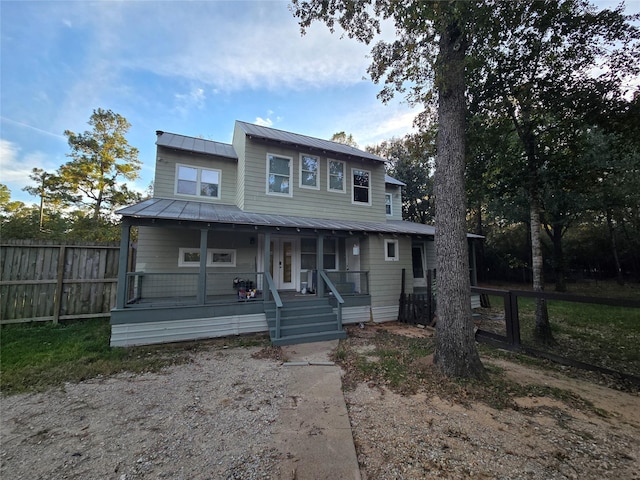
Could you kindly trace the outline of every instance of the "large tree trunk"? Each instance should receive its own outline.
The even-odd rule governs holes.
[[[471,315],[469,269],[466,233],[466,197],[464,181],[465,137],[465,90],[464,75],[465,43],[457,24],[449,23],[442,33],[439,46],[440,50],[438,61],[441,75],[438,86],[439,98],[438,116],[437,157],[435,176],[436,220],[435,247],[436,245],[438,287],[436,348],[434,362],[441,372],[449,376],[472,378],[481,378],[485,373],[476,347],[474,328]]]
[[[540,233],[541,227],[539,209],[539,203],[537,191],[533,190],[530,193],[530,206],[532,267],[533,285],[533,291],[541,293],[544,291],[543,262]],[[546,299],[536,298],[534,338],[539,342],[546,344],[555,344],[549,321]]]

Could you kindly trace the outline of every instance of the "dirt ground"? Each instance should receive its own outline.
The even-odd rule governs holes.
[[[483,363],[499,367],[509,379],[521,384],[541,385],[573,393],[594,407],[579,410],[555,398],[544,396],[530,396],[515,399],[515,408],[498,410],[478,402],[454,402],[439,397],[437,392],[420,392],[414,395],[402,396],[373,384],[360,383],[355,390],[345,393],[357,449],[364,479],[498,478],[503,479],[640,479],[640,397],[554,372],[536,369],[504,360],[483,358]],[[412,337],[431,336],[433,331],[392,322],[378,327],[393,333]]]
[[[289,478],[280,469],[282,455],[273,443],[273,428],[287,399],[288,372],[276,354],[252,348],[213,348],[195,352],[189,364],[171,367],[160,373],[99,378],[43,393],[3,397],[1,415],[0,479],[242,479]],[[384,387],[364,382],[345,394],[363,480],[381,479],[482,478],[509,479],[640,479],[640,403],[638,395],[621,392],[556,373],[530,368],[504,360],[482,359],[497,366],[515,381],[551,386],[577,394],[596,408],[578,410],[553,397],[518,397],[515,407],[499,410],[477,402],[453,402],[440,397],[437,391],[421,392],[414,395],[398,395]],[[396,333],[414,336],[429,335],[428,331],[396,324],[385,326]]]

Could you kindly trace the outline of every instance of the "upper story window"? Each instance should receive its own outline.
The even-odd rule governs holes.
[[[176,183],[176,194],[199,196],[211,198],[220,198],[220,182],[221,174],[220,170],[207,169],[177,164]]]
[[[337,160],[328,160],[327,179],[327,187],[328,191],[333,191],[338,192],[345,193],[345,163],[341,161]]]
[[[358,203],[371,205],[370,186],[370,172],[365,170],[357,169],[352,169],[353,191],[353,195],[352,197],[353,203]]]
[[[303,188],[319,189],[319,158],[317,157],[304,154],[300,154],[300,187]]]
[[[386,195],[385,193],[385,203],[386,215],[390,216],[393,214],[392,211],[392,194],[387,193]]]
[[[267,154],[267,194],[287,196],[292,196],[292,188],[291,184],[292,172],[292,158],[271,154]]]

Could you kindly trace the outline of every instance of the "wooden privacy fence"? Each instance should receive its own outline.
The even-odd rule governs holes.
[[[53,321],[110,316],[110,309],[115,306],[117,286],[119,247],[117,243],[73,244],[60,245],[42,241],[22,240],[0,243],[0,324],[40,321]]]

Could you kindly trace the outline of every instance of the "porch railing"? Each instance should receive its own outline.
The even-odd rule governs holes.
[[[363,271],[347,270],[329,271],[323,271],[331,281],[342,296],[363,295],[369,294],[369,271]]]
[[[324,281],[326,285],[335,298],[337,302],[337,326],[338,330],[342,330],[342,305],[344,304],[344,300],[336,287],[327,274],[327,272],[321,270],[319,273],[322,282]]]
[[[198,304],[199,282],[199,274],[195,272],[128,272],[126,278],[126,297],[125,306],[143,303],[157,303],[183,305]],[[206,281],[206,292],[204,299],[205,304],[216,303],[233,302],[239,300],[262,300],[263,280],[263,272],[235,272],[207,272]]]
[[[264,272],[264,276],[269,292],[273,296],[276,307],[276,313],[275,332],[273,338],[278,340],[281,336],[281,311],[283,304],[272,277],[269,272]],[[268,299],[268,295],[265,294],[265,301],[269,300]]]

